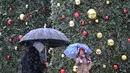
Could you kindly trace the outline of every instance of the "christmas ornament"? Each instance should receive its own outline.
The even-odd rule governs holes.
[[[61,18],[64,19],[65,19],[65,15],[62,15]]]
[[[113,65],[113,69],[116,70],[118,70],[119,66],[118,68],[118,65]]]
[[[130,43],[130,38],[128,38],[128,42]]]
[[[107,67],[104,63],[103,66],[103,68],[106,68]]]
[[[30,13],[29,18],[33,18],[33,15],[31,14]]]
[[[84,30],[82,33],[83,36],[87,36],[88,34],[88,32]]]
[[[74,27],[75,23],[74,25],[74,21],[71,20],[69,23],[70,28],[71,27]]]
[[[114,46],[114,40],[112,39],[108,39],[107,43],[109,47],[110,46]]]
[[[81,1],[79,0],[75,0],[75,4],[78,5],[80,5]]]
[[[89,19],[96,19],[97,15],[96,10],[94,9],[89,9],[87,13]]]
[[[75,18],[78,18],[79,17],[79,13],[77,12],[75,12],[74,15]]]
[[[101,54],[101,50],[100,49],[96,49],[96,54],[99,55]]]
[[[28,4],[27,3],[25,7],[28,8]]]
[[[13,42],[13,38],[10,38],[9,41],[11,44]]]
[[[61,68],[60,73],[66,73],[65,70],[66,69],[62,69]]]
[[[17,50],[17,46],[14,46],[14,49]]]
[[[22,35],[19,35],[18,38],[20,41],[22,39]]]
[[[105,16],[105,20],[108,20],[109,18],[109,16]]]
[[[94,21],[97,23],[99,23],[99,20],[97,19]]]
[[[53,50],[53,48],[50,48],[48,51],[49,54],[51,54]]]
[[[128,12],[125,8],[123,11],[124,15],[125,14]]]
[[[57,6],[60,6],[60,3],[57,3]]]
[[[8,22],[9,26],[12,22],[12,20],[9,19]]]
[[[106,4],[110,4],[110,1],[108,0],[106,2]]]
[[[9,55],[8,54],[5,58],[7,59],[5,60],[8,60],[12,57]]]
[[[127,56],[126,55],[122,55],[121,58],[122,60],[126,60],[127,58]]]
[[[25,22],[26,25],[28,25],[28,22]]]
[[[13,11],[13,7],[12,9],[10,6],[9,11]]]
[[[85,21],[81,21],[81,25],[84,26],[85,25]]]
[[[66,56],[64,55],[63,53],[61,56],[62,58]]]
[[[97,32],[97,36],[99,39],[103,37],[102,33],[100,31],[98,34]]]
[[[73,71],[76,72],[78,71],[78,66],[73,66]]]
[[[45,13],[46,12],[46,8],[42,8],[42,12]]]
[[[25,15],[24,14],[20,14],[19,18],[20,18],[21,21],[24,21],[25,19]]]

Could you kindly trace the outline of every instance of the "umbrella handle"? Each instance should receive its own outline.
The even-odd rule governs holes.
[[[46,42],[45,47],[45,61],[47,61],[47,52],[48,46],[48,42]]]
[[[45,48],[45,61],[47,61],[47,48]]]

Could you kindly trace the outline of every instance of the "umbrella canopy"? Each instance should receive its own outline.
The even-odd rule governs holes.
[[[72,44],[68,46],[64,52],[65,55],[70,58],[76,58],[76,57],[78,53],[80,48],[83,48],[85,51],[85,53],[90,54],[92,53],[91,49],[86,45],[85,44],[75,43],[76,44]]]
[[[47,44],[47,46],[52,47],[58,47],[62,46],[67,45],[67,44],[69,41],[67,37],[61,32],[57,30],[50,28],[40,28],[32,30],[29,32],[24,36],[23,37],[19,43],[22,45],[30,41],[40,41],[44,44]]]

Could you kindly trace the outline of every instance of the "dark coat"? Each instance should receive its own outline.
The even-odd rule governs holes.
[[[46,65],[42,63],[41,64],[39,53],[36,49],[35,47],[31,46],[30,46],[26,48],[26,51],[24,57],[22,59],[22,63],[21,61],[22,65],[22,73],[45,73],[43,72],[46,68]]]

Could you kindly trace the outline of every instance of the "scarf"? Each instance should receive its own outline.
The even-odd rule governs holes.
[[[82,60],[85,58],[87,60],[87,64],[90,64],[91,60],[89,56],[83,55],[81,55],[80,58]]]
[[[41,62],[46,61],[46,57],[47,59],[46,54],[46,53],[44,45],[40,42],[34,42],[33,46],[38,50]]]

